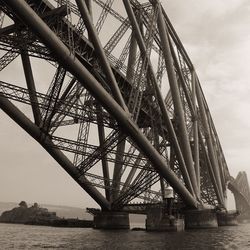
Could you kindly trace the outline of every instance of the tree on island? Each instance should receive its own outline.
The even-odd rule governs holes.
[[[38,209],[39,207],[38,203],[36,201],[33,206],[33,208]]]
[[[24,208],[28,208],[28,206],[26,202],[25,201],[21,201],[19,204],[19,206]]]

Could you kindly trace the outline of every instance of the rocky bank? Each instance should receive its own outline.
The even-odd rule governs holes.
[[[11,210],[3,212],[1,216],[0,217],[0,222],[7,223],[12,223],[31,224],[49,224],[51,221],[60,219],[56,214],[55,212],[49,212],[47,208],[45,208],[39,207],[37,203],[29,207],[25,201],[23,201],[19,203],[19,207],[16,207]]]
[[[56,215],[56,212],[49,212],[47,208],[43,208],[41,207],[36,203],[33,205],[29,207],[25,201],[23,201],[19,203],[19,207],[16,207],[8,211],[3,212],[1,216],[0,217],[0,223],[13,223],[22,224],[37,225],[41,225],[61,227],[93,227],[93,221],[91,220],[68,219],[61,218]]]

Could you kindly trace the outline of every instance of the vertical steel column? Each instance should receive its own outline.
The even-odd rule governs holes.
[[[118,197],[120,189],[121,174],[122,168],[122,164],[123,154],[125,149],[126,139],[123,139],[117,146],[117,150],[115,162],[113,177],[113,190],[112,199],[113,201]],[[129,52],[128,65],[127,69],[126,76],[128,80],[132,84],[133,84],[134,70],[136,61],[136,57],[137,45],[135,37],[133,31],[132,31],[130,47]],[[121,135],[120,133],[119,137],[123,137],[122,133]]]
[[[158,24],[159,34],[161,42],[163,54],[168,75],[169,83],[173,101],[175,112],[177,116],[178,123],[180,130],[180,136],[181,146],[183,154],[187,168],[195,194],[198,196],[198,187],[195,172],[193,160],[192,153],[185,121],[184,112],[182,104],[178,85],[175,73],[173,66],[173,59],[171,54],[169,37],[168,34],[168,30],[164,21],[161,6],[157,0],[156,5],[159,9],[158,17],[157,22]]]
[[[137,45],[137,44],[134,32],[132,30],[131,39],[131,40],[129,52],[128,63],[126,76],[129,82],[133,82],[134,73],[136,61]]]
[[[193,184],[190,179],[189,173],[188,173],[184,159],[181,151],[179,143],[177,138],[171,121],[168,115],[166,106],[162,96],[153,71],[153,68],[150,61],[147,57],[146,51],[146,47],[141,33],[140,29],[129,1],[125,0],[123,0],[124,5],[125,7],[130,21],[134,32],[135,32],[135,36],[142,55],[146,58],[147,58],[148,62],[149,69],[151,74],[155,90],[156,90],[157,98],[162,114],[163,118],[166,123],[167,128],[170,135],[171,141],[174,145],[177,156],[183,176],[185,183],[186,184],[188,189],[192,195],[197,195],[194,191]]]
[[[196,102],[196,87],[195,80],[196,82],[194,70],[192,73],[192,98],[194,114],[193,119],[193,137],[194,143],[193,147],[194,163],[196,175],[198,192],[198,196],[200,199],[200,170],[199,151],[199,144],[198,125],[198,116]]]
[[[137,145],[145,155],[152,163],[154,167],[166,180],[182,198],[186,205],[198,208],[198,202],[195,198],[180,181],[174,173],[169,169],[167,164],[163,157],[159,154],[148,140],[142,133],[138,127],[121,107],[110,95],[83,65],[69,50],[66,46],[47,25],[24,0],[2,0],[3,3],[11,8],[21,19],[41,40],[54,54],[61,64],[65,66],[79,81],[104,107],[107,110],[113,115],[122,128],[131,138]]]
[[[111,199],[111,192],[110,179],[109,168],[107,158],[106,156],[107,155],[103,156],[101,160],[102,164],[102,170],[104,179],[105,193],[106,198],[109,202]],[[102,108],[100,104],[98,104],[96,105],[97,113],[97,122],[99,141],[99,145],[102,147],[104,143],[105,139],[105,130],[103,122]],[[86,4],[89,14],[91,22],[93,23],[92,1],[93,0],[85,0]],[[90,33],[88,33],[89,40],[92,42],[91,38],[92,38]]]
[[[219,170],[218,162],[216,160],[214,153],[213,145],[210,131],[209,126],[207,119],[206,112],[204,106],[203,100],[200,87],[197,83],[197,78],[196,80],[196,91],[197,99],[201,116],[202,123],[204,127],[206,135],[206,139],[209,155],[210,159],[213,169],[218,187],[221,199],[220,201],[221,205],[225,207],[225,202],[223,196],[222,186],[221,181]]]
[[[120,186],[121,176],[123,164],[123,156],[125,148],[126,140],[127,139],[123,139],[117,146],[117,148],[115,162],[113,175],[112,192],[112,201],[113,201],[118,198],[118,197],[120,190]],[[119,142],[123,137],[124,137],[122,132],[121,132],[118,137]]]
[[[110,185],[110,179],[108,162],[106,156],[107,155],[103,156],[101,160],[102,164],[102,168],[104,180],[106,198],[109,202],[111,198]],[[103,146],[105,139],[105,131],[103,123],[102,108],[98,103],[96,107],[97,111],[97,122],[99,139],[99,143],[101,147]]]
[[[163,204],[165,200],[165,187],[164,180],[161,176],[160,179],[160,183],[161,193]]]
[[[53,157],[70,176],[90,195],[103,209],[110,209],[110,204],[96,188],[95,188],[83,175],[79,181],[79,174],[77,170],[65,155],[59,150],[58,150],[49,137],[42,133],[38,126],[33,123],[16,107],[6,98],[0,95],[0,108],[13,120],[38,142],[42,145],[45,150]]]
[[[104,71],[106,74],[107,79],[110,84],[110,87],[115,99],[121,106],[125,111],[127,111],[127,107],[125,103],[113,73],[108,60],[106,56],[100,41],[97,33],[92,22],[92,20],[85,2],[83,1],[85,0],[76,0],[77,5],[79,9],[81,16],[84,21],[87,28],[90,39],[93,44],[98,55],[99,59]]]
[[[32,71],[31,65],[28,53],[27,51],[21,50],[21,56],[23,67],[27,85],[28,90],[30,99],[31,101],[31,105],[33,113],[35,124],[39,126],[41,122],[41,112],[40,112],[38,100],[36,94],[36,90],[33,76]]]
[[[180,84],[184,92],[185,96],[186,99],[190,109],[191,115],[195,116],[195,114],[193,104],[192,97],[190,97],[185,81],[184,77],[178,62],[173,46],[171,43],[169,43],[174,64],[175,67],[178,75],[179,76]]]

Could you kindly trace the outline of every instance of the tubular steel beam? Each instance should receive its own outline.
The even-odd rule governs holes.
[[[70,91],[74,85],[76,81],[76,78],[72,78],[70,82],[62,94],[60,98],[59,103],[66,100],[66,98]]]
[[[93,19],[93,15],[92,4],[92,0],[85,0],[86,4],[87,7],[91,18],[92,21]]]
[[[5,4],[12,8],[15,13],[33,30],[46,46],[48,46],[60,62],[76,77],[111,114],[116,118],[123,130],[129,134],[133,140],[152,163],[155,168],[170,184],[181,197],[188,206],[194,207],[198,207],[198,202],[180,181],[176,175],[168,168],[167,164],[163,158],[155,149],[148,140],[142,133],[137,126],[131,119],[121,106],[115,101],[113,99],[101,85],[70,51],[63,43],[33,10],[29,6],[24,0],[4,0]]]
[[[198,189],[197,180],[194,167],[192,153],[185,121],[184,113],[182,104],[179,90],[175,72],[173,66],[173,59],[171,53],[170,44],[167,27],[164,21],[161,6],[157,0],[156,2],[159,9],[158,18],[157,22],[158,24],[160,40],[167,70],[170,88],[172,96],[175,112],[177,114],[179,129],[180,127],[180,134],[181,146],[183,154],[186,164],[187,168],[195,193],[198,197]]]
[[[185,96],[186,99],[189,106],[190,111],[193,117],[194,115],[195,117],[195,107],[193,105],[193,101],[188,92],[188,88],[187,88],[183,74],[183,73],[178,62],[177,57],[174,50],[173,45],[170,43],[169,42],[172,57],[173,59],[174,65],[178,74],[181,86],[184,92]]]
[[[196,91],[195,76],[193,71],[192,73],[192,94],[193,110],[194,114],[193,121],[193,139],[194,143],[193,147],[194,155],[194,163],[196,175],[198,192],[198,196],[200,199],[200,167],[199,146],[198,121],[198,117],[196,101]]]
[[[100,60],[100,61],[109,83],[110,83],[110,87],[114,96],[116,100],[121,106],[125,111],[127,111],[127,107],[125,103],[117,83],[111,68],[108,60],[103,49],[97,33],[94,26],[92,22],[92,19],[89,13],[88,9],[84,0],[76,0],[77,5],[81,14],[82,19],[84,20],[90,39],[94,46]]]
[[[128,81],[133,82],[134,72],[136,61],[137,45],[135,35],[133,31],[132,32],[131,37],[131,41],[130,45],[128,61],[128,65],[126,77],[127,77]]]
[[[208,122],[207,119],[205,110],[203,100],[201,93],[200,87],[197,83],[197,81],[195,81],[196,83],[196,91],[197,99],[199,107],[202,123],[204,127],[206,135],[206,139],[209,155],[211,163],[215,177],[217,185],[218,185],[219,193],[220,194],[218,198],[221,205],[225,207],[225,202],[223,194],[221,180],[220,175],[218,162],[217,162],[214,154],[214,150],[212,140]]]
[[[105,188],[105,193],[107,200],[111,201],[110,183],[109,179],[110,181],[109,168],[108,163],[106,155],[104,156],[103,156],[101,160],[102,164],[102,168],[104,180]],[[96,108],[97,110],[97,124],[98,128],[99,142],[100,146],[103,146],[105,139],[105,131],[103,121],[102,109],[100,105],[98,103]]]
[[[38,126],[33,123],[16,107],[6,98],[0,94],[0,108],[31,136],[38,142],[42,145],[45,150],[54,158],[71,177],[91,196],[103,209],[110,209],[110,204],[97,189],[95,189],[92,185],[83,175],[79,181],[79,174],[77,170],[65,155],[59,150],[55,148],[55,146],[49,137],[42,133]]]
[[[131,183],[133,178],[134,178],[137,168],[135,167],[132,167],[127,177],[123,187],[121,191],[122,193],[126,191],[127,187],[128,189]],[[136,164],[140,161],[139,157],[138,159],[136,159],[135,165],[136,167]]]
[[[174,145],[176,154],[180,164],[180,166],[185,183],[187,185],[188,189],[193,195],[197,195],[197,193],[195,193],[193,183],[190,179],[189,173],[188,173],[184,159],[181,151],[180,146],[171,121],[168,115],[166,106],[161,94],[159,87],[157,84],[157,81],[154,74],[152,65],[151,64],[149,58],[148,60],[149,70],[151,71],[151,75],[153,79],[153,83],[156,91],[158,102],[161,109],[164,120],[168,129],[169,134],[170,132],[171,141]],[[134,31],[137,42],[143,56],[147,57],[145,44],[143,40],[142,34],[131,6],[128,0],[123,0],[124,5],[126,9],[128,16]]]
[[[221,196],[216,180],[213,168],[207,151],[206,148],[205,143],[202,138],[201,132],[199,130],[198,133],[199,131],[199,136],[201,148],[202,151],[204,152],[207,164],[207,166],[209,173],[210,178],[215,192],[217,198],[219,202],[222,200]]]
[[[214,153],[215,159],[218,165],[220,179],[222,187],[222,190],[225,195],[222,196],[226,197],[226,191],[226,182],[224,178],[223,170],[223,166],[219,160],[219,153],[214,136],[211,135],[213,135],[212,120],[210,115],[207,111],[207,118],[208,124],[210,131],[210,133],[212,140],[214,151]]]
[[[220,154],[218,157],[218,163],[220,167],[220,172],[222,185],[224,194],[224,198],[225,197],[228,195],[226,194],[227,188],[227,181],[225,175],[224,168],[221,158]]]
[[[122,156],[124,152],[125,148],[126,140],[124,139],[118,144],[117,149],[116,160],[114,168],[113,179],[113,189],[112,200],[117,200],[120,189],[120,185],[122,168],[122,161],[123,157]],[[128,62],[128,66],[126,75],[127,79],[131,82],[133,82],[134,73],[134,69],[136,61],[136,57],[137,45],[133,32],[132,31],[131,40]],[[120,135],[118,136],[122,136],[124,135]]]
[[[27,51],[22,50],[21,52],[21,56],[24,72],[28,89],[31,102],[31,105],[35,122],[35,124],[39,126],[41,123],[41,113],[38,104],[38,100],[36,94],[36,90],[33,76],[32,71],[31,65],[28,53]]]
[[[168,26],[169,32],[171,35],[171,36],[178,48],[181,53],[181,54],[184,59],[190,70],[193,70],[194,68],[192,63],[184,47],[179,38],[170,21],[167,15],[164,10],[165,9],[162,9],[163,15],[165,19],[166,23]],[[151,0],[154,1],[156,0]]]
[[[117,146],[117,148],[115,162],[113,176],[112,191],[113,189],[112,196],[112,201],[116,200],[118,197],[120,190],[120,184],[122,171],[123,163],[123,156],[125,148],[126,140],[124,137],[123,133],[121,132],[119,135],[119,142],[121,139],[121,141]]]

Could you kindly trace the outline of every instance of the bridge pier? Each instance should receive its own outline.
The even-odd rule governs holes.
[[[129,214],[125,212],[109,211],[103,211],[94,215],[94,228],[97,229],[105,229],[109,230],[116,229],[128,229],[130,228],[129,221]]]
[[[184,215],[185,221],[185,229],[201,229],[214,228],[218,227],[217,215],[215,210],[211,209],[204,209],[202,210],[189,210],[185,211],[185,217]]]
[[[175,232],[180,231],[184,231],[184,219],[182,218],[178,218],[172,215],[168,215],[168,214],[164,212],[162,208],[153,208],[148,211],[146,221],[146,230],[149,231],[169,231],[167,232],[173,231]]]
[[[237,216],[240,214],[236,213],[221,212],[217,212],[217,216],[218,226],[236,226],[238,225]]]
[[[237,219],[237,222],[240,224],[249,224],[250,222],[250,215],[248,214],[240,214]]]

